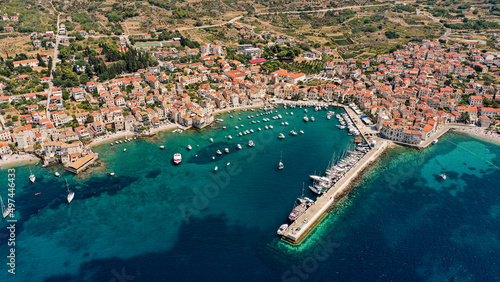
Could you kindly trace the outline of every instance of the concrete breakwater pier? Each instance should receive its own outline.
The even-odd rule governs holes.
[[[352,169],[348,172],[326,192],[317,198],[314,204],[311,206],[290,225],[283,233],[283,238],[292,243],[300,243],[302,240],[316,224],[317,221],[321,219],[325,212],[334,204],[336,199],[349,188],[349,184],[371,163],[375,161],[385,150],[391,142],[383,141],[378,143],[366,154],[360,159]]]

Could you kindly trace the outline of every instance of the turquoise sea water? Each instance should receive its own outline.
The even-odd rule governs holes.
[[[179,134],[166,133],[156,137],[113,146],[106,144],[96,148],[105,167],[76,176],[63,171],[61,178],[53,177],[54,168],[49,170],[31,166],[38,180],[30,186],[27,166],[16,168],[16,275],[7,274],[8,237],[7,222],[0,230],[0,255],[3,261],[0,271],[0,281],[131,281],[246,281],[259,279],[268,281],[399,280],[499,280],[500,188],[500,147],[462,134],[448,134],[436,145],[421,151],[403,148],[392,149],[369,170],[353,191],[310,235],[301,246],[291,246],[280,241],[275,234],[280,224],[285,223],[296,198],[302,194],[302,183],[309,184],[308,175],[325,169],[332,155],[352,144],[352,137],[336,128],[337,119],[326,120],[326,111],[307,113],[316,117],[316,122],[303,123],[303,109],[295,108],[293,117],[285,114],[293,110],[279,109],[284,119],[250,125],[247,116],[258,112],[233,113],[222,115],[224,122],[213,128]],[[77,194],[70,206],[66,205],[65,179]],[[172,164],[172,155],[181,151],[184,160],[178,167]],[[252,128],[256,133],[236,138],[237,132]],[[276,168],[282,152],[285,168],[282,172]],[[7,173],[5,169],[0,174],[3,187],[7,186]],[[305,135],[289,136],[291,129],[304,131]],[[231,153],[217,156],[215,152],[228,147]],[[256,143],[254,149],[246,146],[250,138]],[[287,136],[283,141],[276,138],[281,131]],[[449,177],[445,182],[439,176],[443,171]],[[271,131],[263,128],[268,124],[275,126]],[[238,143],[244,147],[240,152],[235,148]],[[194,147],[190,152],[185,148],[188,144]],[[306,187],[305,196],[313,197]],[[286,120],[291,126],[279,126]],[[6,188],[0,195],[7,197]]]

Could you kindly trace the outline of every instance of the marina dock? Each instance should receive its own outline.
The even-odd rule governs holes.
[[[389,146],[389,141],[381,141],[374,146],[369,152],[362,157],[350,171],[345,174],[343,178],[336,183],[326,192],[317,198],[314,204],[311,206],[288,227],[283,233],[283,238],[294,243],[300,243],[302,239],[303,239],[322,217],[329,208],[334,204],[336,199],[345,191],[349,188],[350,183],[371,163],[375,161],[385,150]]]

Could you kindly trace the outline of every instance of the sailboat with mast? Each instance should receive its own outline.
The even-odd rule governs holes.
[[[280,170],[284,169],[284,165],[282,161],[282,151],[281,154],[280,161],[278,167]]]
[[[31,168],[30,169],[30,173],[29,180],[30,180],[33,185],[36,179],[35,175],[32,173]]]
[[[8,207],[6,208],[3,202],[3,200],[0,195],[0,202],[2,211],[3,219],[4,220],[12,211],[11,207]]]
[[[69,205],[73,199],[75,194],[74,192],[69,190],[69,188],[67,180],[66,179],[66,184],[68,193],[67,200],[67,204]]]

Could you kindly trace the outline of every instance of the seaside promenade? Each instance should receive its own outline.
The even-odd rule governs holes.
[[[374,146],[366,155],[362,157],[356,165],[341,179],[335,184],[325,193],[317,198],[314,204],[310,207],[288,227],[289,228],[283,232],[283,237],[293,243],[300,243],[302,239],[303,239],[322,217],[341,195],[349,189],[352,181],[373,162],[380,156],[391,143],[390,141],[381,141]]]

